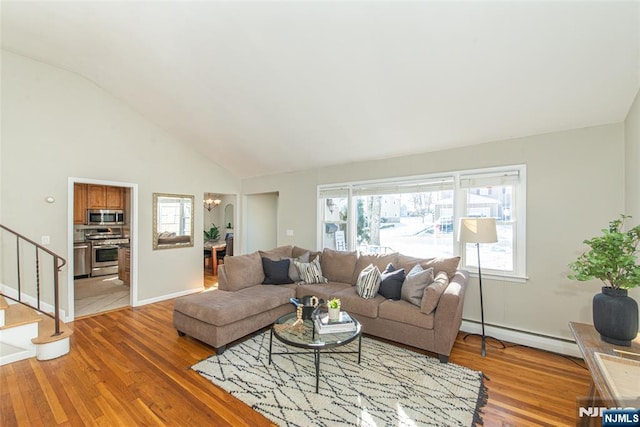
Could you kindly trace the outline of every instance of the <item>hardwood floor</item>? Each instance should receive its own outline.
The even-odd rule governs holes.
[[[191,365],[215,353],[211,347],[188,337],[179,337],[172,326],[172,300],[132,309],[128,308],[78,320],[71,325],[75,332],[71,339],[71,354],[54,360],[41,362],[31,359],[0,367],[0,426],[100,425],[166,425],[265,426],[272,425],[265,418],[189,369]],[[581,361],[529,348],[516,346],[500,349],[489,346],[486,359],[479,355],[479,338],[471,337],[465,342],[459,334],[450,361],[486,373],[489,399],[484,411],[484,426],[575,425],[576,397],[587,395],[590,376]],[[217,278],[210,276],[209,283],[214,284]]]

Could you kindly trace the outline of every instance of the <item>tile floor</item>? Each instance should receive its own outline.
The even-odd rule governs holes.
[[[74,281],[75,289],[75,318],[106,311],[128,306],[130,305],[130,290],[129,286],[124,285],[117,275],[109,275],[89,278],[85,279],[78,279]]]

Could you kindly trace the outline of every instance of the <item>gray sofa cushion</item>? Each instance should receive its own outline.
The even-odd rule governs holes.
[[[398,269],[403,268],[407,274],[414,266],[420,263],[425,263],[435,258],[419,258],[401,254],[399,254],[398,256],[397,263],[393,265]]]
[[[342,290],[334,295],[341,300],[341,309],[353,314],[366,316],[372,318],[376,318],[378,315],[378,306],[386,299],[380,295],[376,295],[373,299],[365,299],[358,295],[355,286],[350,286]]]
[[[425,269],[432,268],[434,269],[434,275],[436,275],[442,271],[446,272],[450,280],[452,279],[456,272],[459,264],[460,258],[458,255],[457,257],[443,258],[444,257],[437,258],[433,258],[425,262],[420,262],[421,266]]]
[[[441,271],[446,271],[450,280],[455,275],[460,260],[460,256],[447,258],[442,257],[436,258],[418,258],[405,255],[399,254],[397,264],[393,264],[398,268],[404,268],[407,273],[417,264],[420,264],[425,269],[433,267],[434,269],[434,275]]]
[[[398,253],[393,253],[389,254],[372,254],[360,255],[357,260],[354,273],[350,283],[356,284],[358,278],[361,271],[369,265],[372,264],[378,267],[379,271],[383,272],[389,263],[393,264],[397,263]]]
[[[277,261],[283,258],[291,258],[292,256],[293,247],[290,245],[286,245],[288,246],[283,246],[279,247],[266,251],[259,250],[259,252],[262,258],[267,258],[274,261]]]
[[[391,320],[428,329],[434,329],[434,313],[427,315],[421,312],[420,308],[406,301],[402,300],[398,301],[387,300],[379,305],[379,317],[385,319]]]
[[[231,256],[225,257],[224,261],[226,277],[226,282],[219,282],[219,289],[226,291],[235,291],[257,285],[262,283],[265,277],[262,265],[262,260],[258,251],[247,255]]]
[[[357,252],[337,251],[329,249],[324,249],[321,256],[320,262],[322,267],[323,275],[330,281],[340,282],[353,284],[353,277],[357,260]]]
[[[259,285],[232,292],[217,290],[203,292],[179,298],[174,301],[174,310],[188,316],[213,325],[221,326],[233,323],[289,303],[289,299],[295,295],[295,290],[285,286]]]
[[[314,259],[320,255],[320,252],[315,251],[294,246],[292,250],[292,252],[291,256],[294,258],[300,257],[302,255],[306,252],[309,252],[310,254],[309,258],[309,262],[314,260]]]
[[[332,298],[345,289],[352,288],[352,286],[348,284],[336,282],[331,282],[323,284],[301,284],[296,287],[296,296],[299,298],[304,296],[313,295],[326,301]]]

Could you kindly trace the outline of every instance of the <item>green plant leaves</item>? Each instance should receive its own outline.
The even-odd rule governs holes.
[[[623,231],[624,222],[629,216],[621,215],[619,219],[614,220],[609,223],[609,228],[602,230],[603,235],[584,241],[591,249],[579,256],[577,260],[568,265],[575,274],[569,275],[570,279],[585,281],[593,279],[601,279],[605,285],[614,288],[628,289],[640,286],[640,268],[637,257],[640,240],[640,225],[632,228],[628,231]]]
[[[216,240],[218,239],[220,235],[218,227],[214,224],[212,222],[212,226],[209,231],[205,230],[204,231],[204,235],[205,239],[210,240]]]

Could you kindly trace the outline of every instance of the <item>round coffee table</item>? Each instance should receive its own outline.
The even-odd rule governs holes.
[[[343,332],[324,334],[319,334],[316,329],[314,320],[304,320],[302,328],[286,328],[276,326],[281,325],[291,326],[297,319],[296,313],[291,313],[281,317],[276,321],[271,329],[269,348],[269,364],[271,364],[273,355],[314,354],[314,361],[316,373],[316,393],[318,392],[319,386],[320,354],[324,350],[332,349],[343,346],[353,341],[358,338],[358,351],[337,351],[333,350],[329,352],[324,351],[325,354],[358,354],[358,364],[360,364],[361,358],[361,335],[362,329],[361,325],[355,318],[351,317],[355,325],[355,330],[347,332]],[[284,344],[311,351],[295,352],[284,352],[276,353],[272,352],[273,337],[275,337]]]

